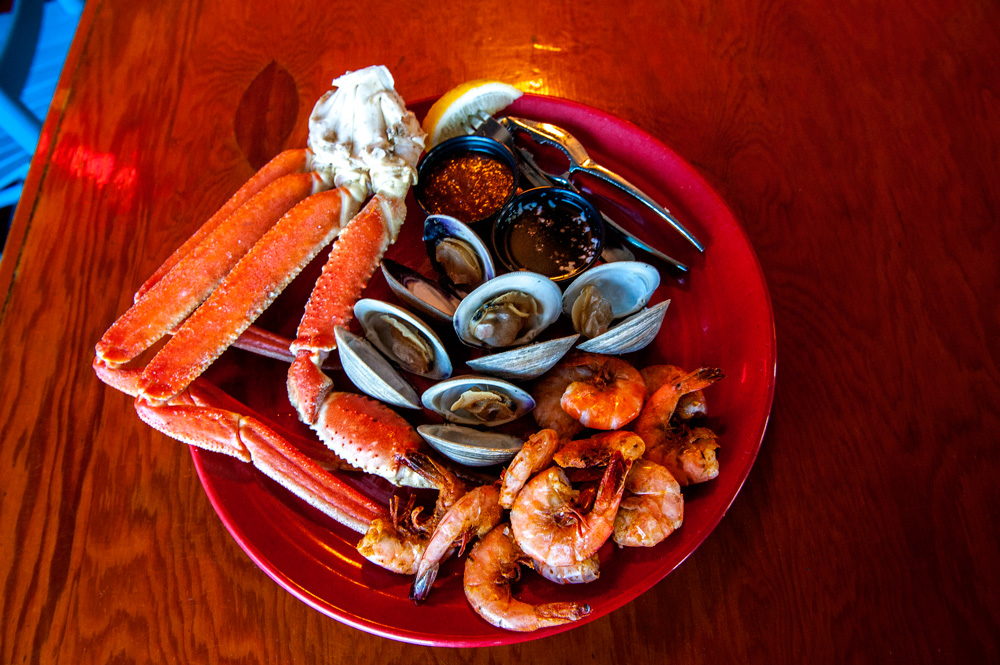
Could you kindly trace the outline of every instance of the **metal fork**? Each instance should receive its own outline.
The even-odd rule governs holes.
[[[472,130],[475,134],[488,137],[503,143],[513,150],[517,159],[521,178],[533,187],[555,185],[567,188],[579,193],[578,187],[566,177],[550,174],[542,170],[535,162],[531,153],[515,143],[513,135],[504,123],[506,118],[499,120],[485,113],[480,116],[479,121]],[[608,216],[602,212],[600,213],[606,225],[618,239],[633,247],[653,256],[681,272],[688,272],[688,266],[636,237]]]

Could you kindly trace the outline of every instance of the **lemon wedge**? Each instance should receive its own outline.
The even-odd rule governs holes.
[[[428,136],[428,148],[450,138],[471,133],[473,125],[478,124],[480,114],[493,115],[509,105],[524,93],[509,84],[491,80],[472,80],[457,86],[448,91],[431,106],[422,124],[424,130]]]

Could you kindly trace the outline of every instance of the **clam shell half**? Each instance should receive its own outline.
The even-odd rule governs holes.
[[[495,432],[488,432],[460,425],[448,424],[426,424],[417,427],[417,431],[429,445],[456,462],[468,466],[489,466],[509,462],[523,446],[523,440],[516,436]]]
[[[452,372],[452,364],[442,341],[422,320],[404,309],[380,300],[366,298],[357,301],[354,307],[354,313],[365,332],[366,338],[384,355],[404,370],[410,371],[397,356],[393,349],[383,317],[388,316],[402,322],[423,346],[431,352],[432,356],[427,370],[413,373],[431,379],[441,379],[449,377]]]
[[[484,376],[466,375],[437,383],[426,390],[420,398],[424,407],[435,412],[453,423],[491,427],[509,423],[535,408],[535,401],[528,392],[513,384],[498,378]],[[486,419],[476,415],[464,408],[453,408],[463,395],[471,392],[495,393],[509,402],[509,411],[504,415]]]
[[[475,371],[503,378],[525,380],[536,378],[552,368],[573,346],[579,338],[579,333],[565,337],[539,342],[507,351],[487,355],[466,361],[467,366]]]
[[[338,351],[342,367],[345,373],[358,389],[374,398],[397,407],[415,409],[420,408],[416,391],[368,341],[339,326],[334,329]]]
[[[577,348],[583,351],[609,355],[621,355],[641,350],[647,346],[654,340],[660,329],[667,309],[671,301],[667,300],[642,310],[614,326],[604,333],[579,344]]]
[[[442,322],[450,321],[460,301],[458,297],[446,291],[438,284],[404,265],[390,259],[383,259],[381,269],[387,284],[394,294],[409,306]]]

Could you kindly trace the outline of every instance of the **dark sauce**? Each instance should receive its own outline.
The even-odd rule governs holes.
[[[526,202],[517,205],[504,231],[502,240],[507,259],[513,268],[522,268],[553,278],[566,277],[587,268],[598,256],[601,246],[600,232],[592,226],[591,222],[580,208],[565,203],[547,200]]]
[[[422,205],[429,213],[448,215],[469,223],[490,217],[498,211],[514,191],[514,178],[507,166],[499,161],[485,155],[472,153],[444,160],[423,177]]]

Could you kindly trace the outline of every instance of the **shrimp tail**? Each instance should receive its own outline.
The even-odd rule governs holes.
[[[693,372],[682,379],[681,384],[682,388],[681,392],[684,394],[703,389],[724,378],[724,374],[721,369],[715,368],[702,368]]]
[[[432,530],[437,521],[441,518],[448,509],[465,491],[465,485],[445,466],[426,454],[417,452],[412,452],[400,457],[400,461],[430,486],[438,490],[438,496],[435,505],[433,515],[423,518],[420,526],[426,530]]]
[[[423,570],[418,572],[413,581],[409,596],[412,601],[419,604],[425,601],[437,577],[439,566],[436,564],[428,566]]]
[[[571,602],[553,602],[539,605],[535,607],[535,611],[538,616],[545,619],[566,622],[571,622],[576,621],[590,614],[592,610],[590,604]]]
[[[425,454],[417,452],[415,453],[410,453],[399,457],[400,461],[422,478],[434,487],[439,487],[445,482],[445,473],[443,468],[431,458]]]
[[[620,452],[616,451],[612,454],[598,487],[598,492],[595,498],[592,512],[603,513],[619,503],[625,487],[625,482],[632,462],[626,460]]]

